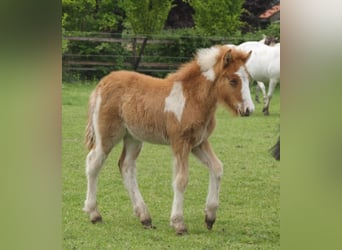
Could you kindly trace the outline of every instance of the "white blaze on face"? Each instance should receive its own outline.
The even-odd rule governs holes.
[[[249,85],[249,77],[245,67],[241,66],[237,72],[236,73],[240,78],[242,82],[242,86],[241,91],[243,102],[243,111],[246,112],[247,108],[251,113],[255,111],[255,107],[251,97]]]
[[[215,47],[211,47],[211,48],[202,49],[198,50],[197,55],[197,62],[200,67],[201,70],[203,75],[205,76],[207,80],[213,81],[217,78],[216,77],[213,67],[217,62],[217,58],[219,54],[220,50],[219,49]]]
[[[179,81],[175,81],[168,97],[166,97],[165,101],[165,105],[164,112],[173,112],[180,123],[182,116],[185,104],[185,98],[183,94],[182,83]]]

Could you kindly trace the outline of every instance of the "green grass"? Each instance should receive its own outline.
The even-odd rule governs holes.
[[[280,96],[278,88],[270,105],[270,116],[266,117],[262,114],[262,104],[256,104],[256,112],[250,117],[232,117],[224,108],[219,108],[217,115],[217,126],[210,140],[215,152],[224,164],[224,175],[221,183],[220,202],[216,222],[211,232],[207,230],[204,221],[204,209],[209,179],[207,170],[192,155],[190,159],[190,178],[184,200],[184,216],[188,231],[187,235],[179,237],[169,225],[169,219],[173,194],[171,185],[172,169],[172,160],[170,150],[167,146],[152,145],[145,143],[137,163],[138,167],[138,180],[140,188],[151,214],[153,223],[156,229],[147,230],[142,227],[138,218],[134,216],[128,194],[123,185],[117,165],[118,158],[121,151],[121,144],[114,148],[99,176],[98,191],[98,203],[104,222],[94,225],[89,222],[88,216],[82,210],[86,189],[85,160],[87,152],[84,145],[84,132],[86,121],[88,97],[95,84],[63,84],[63,202],[62,206],[63,224],[63,249],[280,249],[280,164],[271,157],[268,150],[276,141],[279,133],[280,115]]]

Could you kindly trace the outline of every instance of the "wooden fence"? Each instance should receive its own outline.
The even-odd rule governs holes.
[[[180,63],[153,62],[147,62],[142,60],[145,47],[150,44],[170,44],[174,41],[163,39],[147,39],[146,37],[122,38],[94,37],[66,36],[62,38],[68,41],[93,42],[99,42],[118,43],[127,47],[132,52],[131,56],[124,57],[124,62],[119,65],[127,69],[134,70],[140,72],[163,72],[165,73],[173,71],[179,67]],[[115,68],[117,65],[114,59],[119,55],[87,55],[65,54],[63,56],[63,71],[92,71],[103,70],[103,68]],[[169,61],[175,61],[171,57]],[[165,61],[169,58],[164,57]],[[114,60],[110,60],[111,57]]]
[[[159,45],[173,47],[173,45],[177,46],[175,40],[171,38],[159,37],[155,36],[147,38],[147,36],[126,37],[122,37],[121,34],[101,33],[76,35],[72,33],[66,33],[63,39],[73,42],[115,43],[119,44],[125,51],[125,56],[117,54],[107,55],[90,55],[68,54],[63,54],[62,60],[63,64],[63,72],[82,72],[88,74],[98,71],[101,72],[107,71],[107,72],[118,69],[136,70],[135,71],[150,74],[165,74],[176,70],[180,65],[180,64],[190,60],[192,55],[180,57],[179,55],[173,55],[171,50],[169,55],[165,55],[165,51],[168,52],[164,46],[164,55],[159,55],[154,51],[152,52],[153,56],[149,54],[153,48]],[[190,37],[182,36],[182,40],[183,46],[187,41],[192,47],[194,43],[197,44],[197,39],[203,40],[205,39],[211,45],[215,44],[234,43],[234,40],[242,38],[231,38],[230,42],[226,38],[218,37],[203,38],[199,36],[192,36]]]

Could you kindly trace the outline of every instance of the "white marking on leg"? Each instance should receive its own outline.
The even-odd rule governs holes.
[[[172,209],[171,216],[172,219],[183,218],[183,204],[184,196],[183,192],[180,191],[176,186],[176,184],[173,185],[174,193],[174,197],[172,205]]]
[[[181,121],[183,110],[184,110],[185,102],[186,101],[184,96],[183,93],[182,83],[179,81],[175,81],[177,82],[174,82],[173,86],[169,95],[165,100],[165,105],[164,112],[173,112],[179,122]]]
[[[183,206],[184,194],[188,181],[188,168],[187,170],[188,164],[188,153],[182,157],[174,155],[174,179],[173,184],[174,196],[172,205],[171,218],[170,225],[175,228],[177,234],[181,234],[186,231],[186,227],[184,222],[183,213]]]
[[[142,143],[137,141],[131,140],[129,138],[125,138],[124,142],[125,144],[125,157],[123,163],[122,170],[121,168],[124,184],[130,196],[132,203],[134,212],[140,219],[140,221],[144,221],[150,218],[149,212],[141,194],[138,185],[136,175],[136,159],[142,147]]]
[[[211,48],[202,49],[198,50],[197,55],[197,62],[201,69],[202,73],[206,78],[206,79],[210,81],[214,81],[216,78],[215,71],[214,73],[213,67],[217,62],[217,58],[219,54],[219,49],[215,47],[211,47]]]
[[[243,106],[244,112],[248,109],[250,113],[254,112],[255,108],[254,104],[251,97],[249,85],[249,77],[247,72],[244,66],[243,67],[242,65],[236,73],[240,78],[242,82],[242,86],[241,91],[243,102]]]
[[[217,157],[213,151],[208,141],[205,141],[201,146],[197,147],[192,150],[193,154],[203,163],[209,168],[210,176],[209,180],[208,193],[206,201],[206,206],[205,210],[206,212],[206,216],[210,221],[214,221],[216,217],[216,212],[218,208],[219,204],[219,199],[220,181],[223,174],[223,165],[221,161]]]
[[[211,168],[210,171],[210,176],[208,190],[208,194],[206,202],[206,209],[205,209],[207,216],[211,219],[215,219],[216,217],[216,212],[218,208],[219,204],[219,195],[220,183],[221,175],[217,175]]]
[[[100,134],[98,126],[98,119],[100,106],[101,102],[101,98],[100,94],[98,94],[93,115],[93,123],[96,141],[95,149],[93,149],[88,153],[86,161],[86,172],[88,181],[87,188],[87,194],[84,209],[82,209],[90,214],[92,218],[92,214],[97,214],[96,209],[96,203],[97,181],[98,174],[103,164],[106,156],[102,149],[101,140]]]

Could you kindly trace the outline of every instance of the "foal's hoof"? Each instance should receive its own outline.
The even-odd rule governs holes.
[[[97,215],[92,217],[91,217],[90,221],[94,224],[102,222],[102,218],[101,215]]]
[[[145,229],[154,229],[157,227],[153,226],[152,225],[152,221],[149,217],[149,219],[147,219],[143,221],[141,221],[141,223]]]
[[[213,225],[214,224],[216,219],[215,218],[213,219],[209,219],[206,215],[205,220],[205,222],[207,226],[207,229],[210,230],[212,229]]]
[[[269,110],[266,108],[265,108],[262,110],[265,116],[268,116],[269,114]]]
[[[176,235],[181,236],[186,234],[187,233],[187,229],[184,227],[182,228],[176,229]]]

